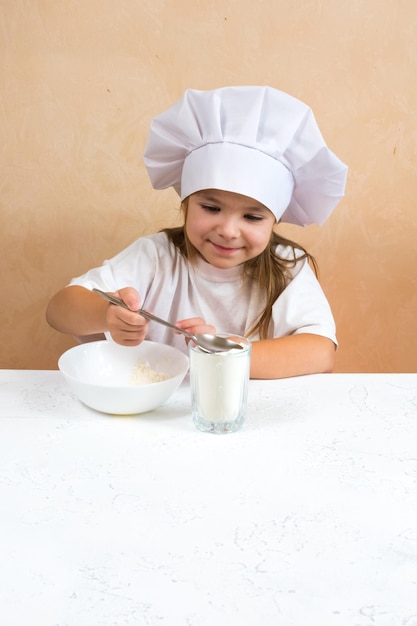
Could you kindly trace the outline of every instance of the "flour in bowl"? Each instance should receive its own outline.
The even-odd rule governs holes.
[[[141,385],[164,381],[168,379],[170,375],[160,372],[154,370],[142,361],[138,361],[133,371],[131,378],[131,383],[134,385]]]

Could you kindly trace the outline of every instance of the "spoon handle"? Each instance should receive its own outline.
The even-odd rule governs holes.
[[[194,335],[178,327],[173,324],[154,315],[140,308],[140,309],[135,312],[149,320],[154,321],[161,324],[166,326],[190,338],[194,338]],[[107,293],[97,288],[93,288],[92,291],[98,294],[105,299],[111,303],[126,309],[131,310],[121,299]]]

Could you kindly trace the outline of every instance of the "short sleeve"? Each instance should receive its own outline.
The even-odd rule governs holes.
[[[273,305],[273,337],[304,333],[310,333],[328,337],[337,345],[335,322],[329,303],[316,277],[307,260],[303,259],[301,267]]]

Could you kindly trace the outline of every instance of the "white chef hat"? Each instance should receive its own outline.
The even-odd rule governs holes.
[[[310,107],[284,92],[265,86],[236,86],[204,91],[190,89],[169,109],[153,119],[144,156],[144,160],[154,189],[162,189],[173,186],[182,200],[193,193],[205,189],[216,189],[234,192],[254,198],[272,211],[276,219],[304,226],[313,223],[323,224],[344,194],[347,172],[347,167],[327,148]]]

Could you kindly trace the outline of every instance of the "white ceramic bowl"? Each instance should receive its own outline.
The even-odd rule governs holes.
[[[81,402],[98,411],[111,414],[123,415],[148,412],[165,403],[181,384],[188,370],[189,361],[187,356],[174,347],[149,341],[145,341],[137,347],[125,347],[110,341],[104,340],[79,345],[68,350],[59,358],[58,366],[71,389]],[[131,381],[138,361],[144,363],[157,372],[170,375],[168,379],[148,384],[138,385]]]

